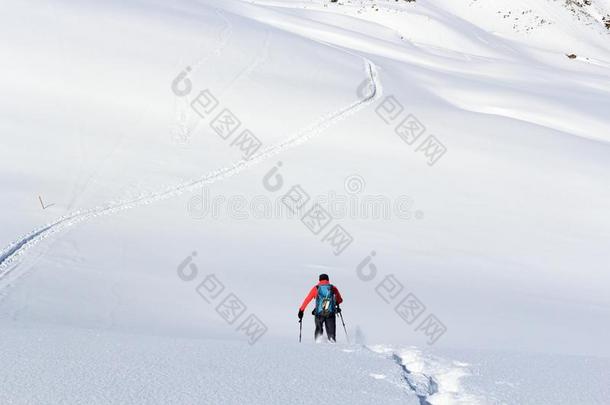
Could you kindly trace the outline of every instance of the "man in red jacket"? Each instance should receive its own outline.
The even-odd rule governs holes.
[[[312,313],[315,317],[315,331],[314,335],[316,340],[323,334],[323,326],[325,326],[327,335],[329,340],[334,343],[336,340],[336,329],[335,314],[341,312],[339,305],[343,300],[337,288],[329,283],[329,276],[326,274],[320,274],[319,279],[319,283],[312,288],[304,300],[299,310],[298,314],[299,320],[302,320],[304,311],[309,303],[316,297],[315,307]]]

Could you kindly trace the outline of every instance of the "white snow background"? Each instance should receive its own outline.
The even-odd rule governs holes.
[[[410,404],[610,404],[610,293],[610,29],[610,0],[510,0],[325,1],[148,0],[108,1],[29,0],[3,3],[0,20],[0,404]],[[260,214],[267,202],[276,202],[296,184],[327,210],[335,196],[344,201],[391,201],[391,218],[334,214],[330,225],[315,236],[298,217]],[[306,310],[302,343],[298,344],[297,308],[322,271],[341,290],[350,343],[339,323],[337,345],[313,344],[313,319]],[[215,116],[226,107],[242,122],[239,130],[225,140],[210,127]],[[323,238],[334,225],[341,225],[354,239],[338,256]],[[394,308],[411,293],[426,309],[409,324]],[[233,141],[247,128],[263,145],[248,161]],[[229,324],[216,309],[230,293],[244,305],[243,314]],[[196,288],[212,274],[226,287],[218,297],[206,303]],[[410,116],[426,127],[418,139],[402,139],[395,129]],[[219,102],[214,112],[202,117],[191,106],[205,89]],[[239,326],[252,314],[265,324],[265,333],[253,340]],[[421,324],[428,318],[442,323],[444,333],[431,336]],[[183,97],[171,90],[186,79],[191,86]],[[442,155],[424,147],[431,138],[442,144]],[[193,280],[187,282],[178,275],[196,269]],[[362,272],[375,268],[373,280],[363,281]],[[282,178],[281,188],[270,191],[269,182]]]

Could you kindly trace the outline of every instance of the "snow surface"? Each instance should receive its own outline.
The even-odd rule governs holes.
[[[496,0],[340,1],[104,1],[36,1],[7,3],[0,14],[2,64],[0,78],[0,219],[0,403],[318,403],[316,360],[327,359],[337,381],[325,394],[337,403],[522,404],[609,404],[610,342],[610,214],[610,34],[602,19],[610,13],[610,1]],[[347,214],[332,221],[348,230],[355,241],[338,257],[297,218],[258,215],[242,206],[264,199],[275,201],[295,185],[301,185],[311,196],[384,197],[395,201],[407,195],[408,218],[375,219]],[[334,345],[311,345],[313,322],[308,314],[304,320],[303,344],[297,345],[296,309],[321,272],[327,272],[345,297],[344,316],[355,343]],[[264,145],[251,160],[210,128],[211,117],[201,118],[190,106],[202,90],[207,89],[247,127]],[[232,293],[266,326],[266,333],[251,346],[238,321],[229,325],[196,288],[212,273],[226,286],[221,299]],[[410,292],[427,307],[417,322],[408,325],[393,309]],[[410,113],[427,128],[419,141],[408,145],[393,130]],[[433,313],[447,328],[433,346],[417,324]],[[447,149],[433,165],[417,145],[433,134]],[[387,125],[377,112],[390,95],[404,107],[400,116]],[[382,281],[390,275],[404,287],[391,303],[384,302]],[[172,92],[172,84],[188,65],[191,92],[183,97]],[[281,191],[270,191],[265,185],[274,167],[283,180]],[[203,210],[205,192],[219,200],[219,216]],[[194,281],[179,278],[190,262],[198,270]],[[377,275],[368,282],[357,274],[374,263]]]
[[[323,394],[324,400],[334,403],[354,403],[419,404],[419,398],[404,385],[401,369],[394,363],[364,348],[344,349],[340,346],[284,343],[251,346],[235,342],[218,341],[210,339],[204,341],[143,335],[130,335],[79,329],[25,329],[3,328],[0,335],[4,344],[17,349],[0,353],[3,367],[11,367],[11,373],[2,373],[0,380],[3,387],[11,387],[0,392],[0,402],[4,404],[88,404],[92,403],[115,404],[133,403],[186,404],[263,404],[267,403],[288,404],[309,404]],[[332,370],[332,382],[322,370]],[[36,362],[24,361],[25,358],[37,358]],[[49,352],[50,345],[58,349]]]

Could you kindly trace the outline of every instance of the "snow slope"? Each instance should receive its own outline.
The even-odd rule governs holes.
[[[0,402],[4,404],[88,404],[92,403],[233,404],[305,404],[316,403],[321,393],[325,400],[341,404],[361,403],[408,404],[477,404],[604,403],[608,396],[609,361],[591,358],[470,352],[466,353],[443,353],[455,358],[470,358],[469,362],[451,360],[410,347],[401,348],[379,345],[368,347],[356,345],[317,345],[280,342],[250,346],[233,341],[127,334],[94,329],[20,326],[10,325],[0,330],[3,346],[12,349],[0,351],[0,361],[3,366],[0,381],[5,389],[0,391]],[[323,370],[332,370],[331,382]]]
[[[220,397],[239,402],[257,386],[250,403],[291,403],[294,390],[308,404],[317,378],[305,370],[311,358],[327,357],[342,378],[333,394],[349,403],[574,403],[601,404],[610,402],[610,395],[603,384],[610,369],[609,237],[610,167],[610,31],[603,26],[610,2],[518,1],[276,1],[36,1],[7,4],[0,17],[2,65],[0,111],[0,335],[6,344],[0,370],[1,403],[217,403]],[[345,297],[344,313],[350,333],[359,335],[357,346],[296,346],[296,309],[321,272],[328,272]],[[297,218],[260,212],[267,201],[274,203],[296,184],[322,203],[354,240],[339,256]],[[251,347],[237,323],[228,324],[196,288],[211,273],[247,307],[242,317],[254,315],[265,323],[265,334]],[[224,140],[210,126],[215,114],[226,107],[263,143],[253,158],[245,161],[232,136]],[[393,205],[389,219],[334,209],[344,202],[385,199]],[[405,322],[394,308],[410,292],[426,307],[417,321]],[[426,128],[417,141],[396,133],[397,124],[412,115]],[[214,114],[201,116],[190,106],[205,89],[219,102]],[[431,338],[418,324],[432,314],[447,328],[430,349]],[[447,151],[434,163],[421,145],[432,134]],[[264,374],[231,370],[221,359],[266,367]],[[181,279],[190,262],[197,267],[193,281]],[[310,343],[313,323],[306,315],[303,338]],[[369,282],[361,276],[371,265],[378,270]],[[236,392],[236,375],[248,381]],[[403,287],[388,292],[388,279]],[[281,177],[279,190],[268,187]],[[203,203],[213,197],[214,208]]]
[[[13,347],[19,345],[23,350],[0,354],[3,365],[12,367],[11,375],[2,374],[3,387],[11,387],[10,391],[2,390],[0,397],[2,403],[52,404],[63,403],[77,404],[98,403],[112,404],[135,403],[190,404],[256,404],[275,403],[308,404],[330,383],[332,388],[324,397],[335,403],[355,403],[420,404],[418,398],[404,385],[401,369],[394,363],[365,349],[339,349],[339,347],[287,344],[249,346],[238,343],[208,340],[203,344],[198,340],[117,334],[75,329],[47,329],[43,332],[27,329],[18,330],[9,328],[0,332],[5,343]],[[332,383],[315,367],[317,363],[336,371]],[[37,363],[24,362],[23,357],[38,357]],[[47,351],[50,344],[62,349],[54,351]]]

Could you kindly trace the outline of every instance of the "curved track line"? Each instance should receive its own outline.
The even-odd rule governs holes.
[[[104,206],[97,207],[68,214],[29,233],[12,243],[0,252],[0,281],[18,267],[18,258],[36,244],[50,236],[64,229],[99,216],[108,215],[173,197],[194,189],[204,184],[209,184],[235,175],[282,152],[306,142],[321,133],[332,125],[359,111],[381,97],[382,91],[375,65],[370,61],[364,58],[366,73],[370,82],[370,94],[353,102],[347,106],[321,117],[317,121],[298,131],[288,139],[277,144],[264,148],[250,159],[237,161],[230,165],[211,172],[200,178],[188,181],[159,192],[146,194],[130,200],[125,201],[111,202]]]
[[[172,138],[179,143],[187,140],[193,130],[189,128],[189,122],[192,115],[190,104],[191,100],[187,97],[180,98],[176,97],[174,103],[175,127],[172,131]],[[213,57],[221,54],[231,38],[233,33],[233,25],[221,10],[216,10],[216,14],[223,20],[223,27],[218,35],[218,45],[209,53],[202,56],[191,64],[191,74],[194,74],[202,65]]]
[[[231,79],[222,92],[221,95],[232,88],[235,84],[245,77],[249,76],[253,71],[257,69],[263,64],[267,61],[269,54],[269,50],[271,34],[271,30],[267,30],[263,44],[260,49],[249,64],[239,72]]]

